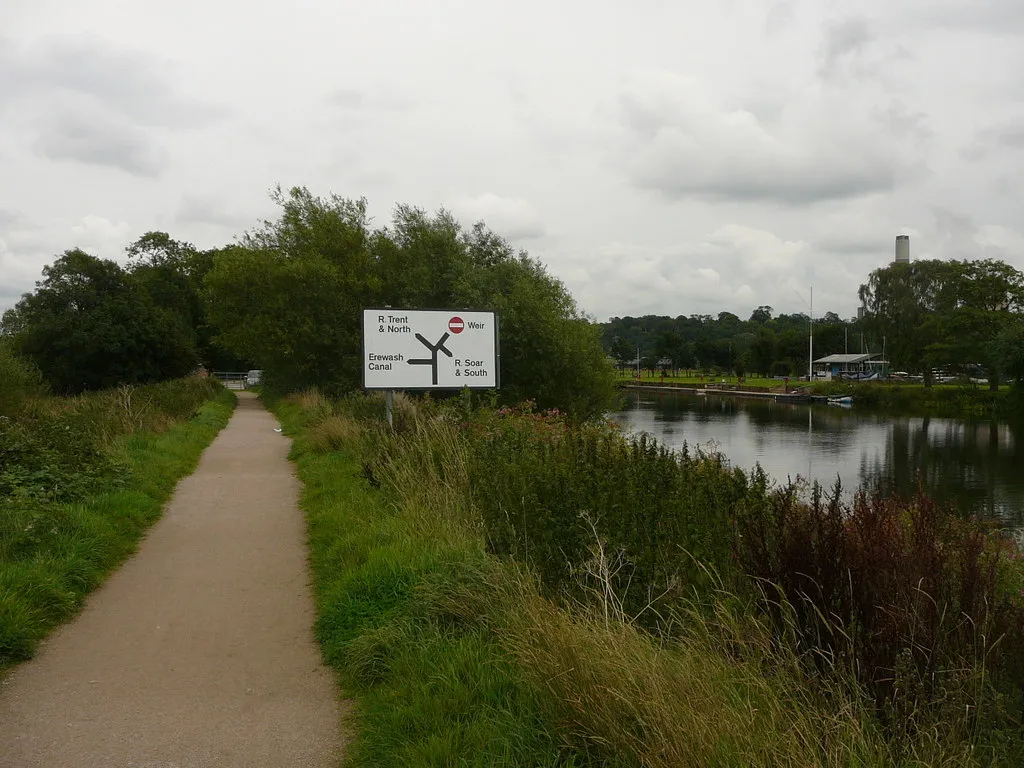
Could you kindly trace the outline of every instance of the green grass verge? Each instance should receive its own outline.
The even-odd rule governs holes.
[[[566,751],[545,714],[535,688],[521,677],[513,660],[485,625],[453,620],[429,595],[445,592],[467,574],[479,572],[487,560],[481,543],[449,526],[431,524],[421,516],[389,506],[365,478],[352,441],[332,452],[320,452],[303,428],[308,417],[298,405],[285,402],[272,405],[287,433],[296,437],[292,455],[304,486],[301,503],[307,517],[311,563],[318,617],[315,629],[326,660],[337,672],[344,688],[356,701],[355,737],[348,751],[346,766],[574,766],[586,764]]]
[[[193,418],[175,424],[160,434],[139,434],[115,440],[110,451],[116,461],[129,469],[126,482],[73,503],[9,502],[0,509],[0,669],[31,657],[40,641],[57,625],[74,615],[88,593],[101,584],[135,549],[145,530],[159,517],[178,480],[193,470],[202,452],[229,420],[235,404],[235,395],[225,389],[201,407]]]
[[[295,437],[292,456],[303,484],[317,612],[316,632],[327,660],[356,704],[349,761],[354,766],[586,766],[666,768],[713,765],[743,768],[791,765],[845,768],[876,766],[974,766],[991,763],[973,740],[953,732],[959,713],[907,734],[886,731],[871,700],[841,660],[827,679],[753,612],[750,600],[718,588],[711,603],[683,600],[663,614],[673,631],[650,634],[624,613],[611,582],[616,564],[596,542],[579,600],[543,598],[537,580],[520,561],[488,555],[473,489],[493,494],[493,482],[471,482],[471,471],[495,477],[502,467],[481,470],[468,460],[480,447],[466,436],[474,430],[426,406],[396,397],[394,436],[380,430],[379,399],[351,398],[338,404],[310,391],[273,406],[287,433]]]
[[[854,382],[833,381],[816,383],[812,390],[813,394],[824,395],[852,395],[856,404],[891,413],[924,415],[929,414],[954,417],[967,416],[981,416],[1014,419],[1024,414],[1021,392],[1005,385],[994,391],[985,386],[950,383],[928,387],[918,383]]]

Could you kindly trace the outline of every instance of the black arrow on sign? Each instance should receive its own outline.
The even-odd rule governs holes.
[[[411,359],[406,362],[411,365],[432,365],[432,383],[435,387],[438,383],[438,352],[442,352],[450,358],[454,355],[444,345],[451,335],[446,331],[436,345],[430,343],[420,334],[416,332],[415,336],[419,341],[431,351],[431,358],[427,359]]]

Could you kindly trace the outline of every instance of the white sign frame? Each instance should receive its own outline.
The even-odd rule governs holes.
[[[405,309],[389,307],[368,307],[363,309],[362,356],[362,383],[365,390],[404,390],[409,391],[479,389],[500,389],[499,317],[497,312],[465,309]]]

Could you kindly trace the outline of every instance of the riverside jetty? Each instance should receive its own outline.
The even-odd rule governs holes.
[[[830,398],[826,396],[808,394],[800,389],[783,387],[773,388],[748,386],[741,384],[729,384],[709,383],[705,385],[682,384],[669,382],[659,383],[642,383],[634,381],[619,382],[619,389],[642,392],[684,394],[702,396],[724,396],[778,401],[796,403],[828,403]]]

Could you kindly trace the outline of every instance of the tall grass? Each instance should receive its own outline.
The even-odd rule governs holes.
[[[792,492],[774,494],[765,507],[747,510],[738,518],[737,557],[749,575],[771,587],[761,605],[777,625],[781,624],[780,609],[784,604],[794,646],[816,659],[825,672],[839,665],[850,668],[870,693],[889,729],[903,734],[938,726],[948,731],[947,737],[970,741],[982,730],[1006,724],[1020,712],[1023,610],[1016,544],[990,524],[959,518],[922,493],[907,502],[858,492],[852,505],[841,504],[838,486],[829,499],[816,487],[808,504],[798,502]]]
[[[132,389],[97,393],[71,398],[38,399],[17,418],[0,423],[0,600],[0,667],[31,657],[38,643],[52,628],[78,611],[85,596],[133,551],[143,532],[158,516],[178,479],[193,469],[202,451],[229,419],[235,396],[212,382],[182,380]]]
[[[359,762],[408,765],[492,764],[493,753],[464,737],[464,711],[521,764],[628,765],[976,765],[1018,757],[1019,738],[1006,725],[1012,721],[1012,647],[985,633],[1003,627],[957,611],[1004,598],[1019,589],[1005,542],[969,522],[951,523],[934,543],[946,553],[948,591],[930,592],[914,579],[913,537],[892,540],[890,561],[871,561],[890,576],[870,578],[850,567],[845,578],[861,582],[852,592],[871,603],[869,584],[906,584],[886,597],[928,595],[936,604],[975,588],[973,603],[959,598],[942,609],[961,634],[936,631],[926,653],[921,632],[894,636],[884,622],[862,627],[863,617],[813,600],[812,579],[824,576],[833,536],[857,536],[856,517],[885,512],[875,503],[843,511],[820,495],[801,505],[788,488],[769,488],[765,477],[736,475],[716,456],[671,455],[646,441],[630,442],[599,427],[576,428],[551,414],[506,411],[468,419],[426,405],[394,433],[381,429],[376,400],[359,397],[308,420],[294,403],[281,412],[299,436],[296,452],[306,492],[318,590],[320,637],[327,656],[362,703]],[[518,706],[504,710],[473,682],[500,668]],[[887,646],[900,676],[890,687],[868,663],[874,646]],[[759,519],[768,564],[786,564],[773,574],[758,572],[750,543]],[[899,520],[915,531],[911,510],[892,503],[887,526]],[[788,509],[788,539],[774,530],[771,514]],[[448,653],[469,665],[439,674],[450,667]],[[465,661],[466,638],[471,638],[475,661]],[[523,723],[537,736],[525,748]],[[852,562],[839,554],[836,572]],[[932,660],[918,667],[915,653]]]
[[[27,403],[45,397],[47,390],[40,372],[30,361],[14,353],[8,339],[0,338],[0,417],[14,418],[25,408]]]
[[[804,501],[792,485],[773,487],[763,473],[729,470],[719,456],[667,451],[643,437],[627,439],[602,426],[576,427],[556,415],[506,412],[477,415],[459,431],[468,444],[470,493],[484,523],[490,551],[525,561],[539,577],[546,594],[576,599],[596,574],[603,600],[660,637],[674,640],[687,630],[676,620],[678,606],[702,605],[713,611],[727,593],[729,603],[756,606],[780,647],[800,658],[827,695],[844,686],[854,698],[866,692],[874,718],[894,745],[930,741],[937,730],[951,749],[1005,740],[1020,724],[1024,623],[1022,578],[1013,541],[982,521],[962,519],[921,493],[907,501],[860,494],[852,505],[842,503],[838,487],[830,500],[816,485]],[[601,566],[595,569],[594,542],[599,544]]]
[[[369,448],[398,440],[382,428],[383,407],[380,398],[355,398],[329,408],[312,393],[271,404],[287,430],[296,437],[292,456],[304,485],[301,503],[306,513],[317,613],[316,630],[326,661],[336,669],[348,693],[357,699],[356,736],[347,753],[347,763],[356,766],[572,766],[592,765],[565,748],[534,689],[486,625],[455,619],[439,597],[487,565],[481,540],[448,518],[443,504],[421,492],[420,482],[396,461],[389,469],[404,478],[396,496],[384,493],[383,485],[392,481],[370,457]],[[442,460],[441,453],[422,443],[418,462]],[[375,421],[357,421],[352,414],[374,414]],[[414,434],[420,422],[401,421]]]

